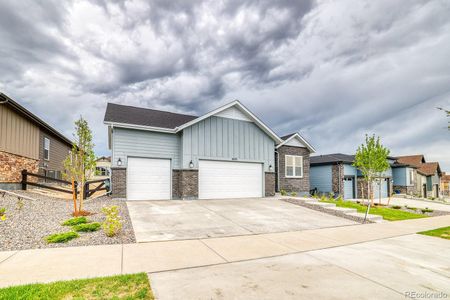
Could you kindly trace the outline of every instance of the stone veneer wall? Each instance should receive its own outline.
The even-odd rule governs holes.
[[[180,198],[183,199],[198,199],[198,185],[199,181],[198,176],[198,170],[180,170],[179,184],[179,188]]]
[[[22,179],[21,171],[25,169],[29,172],[34,173],[38,173],[39,167],[39,161],[35,159],[25,157],[2,151],[0,151],[0,182],[2,187],[7,188],[10,184],[15,190]],[[29,180],[35,180],[35,177],[30,177]]]
[[[181,171],[179,170],[172,170],[172,199],[181,199],[180,184],[180,177]]]
[[[112,196],[115,198],[126,198],[126,168],[112,167],[111,170],[111,178]]]
[[[341,163],[336,165],[332,165],[332,190],[333,192],[342,196],[344,195],[344,180],[343,182],[344,174],[344,167]]]
[[[265,195],[266,197],[275,195],[275,180],[276,174],[273,172],[266,172],[265,175]]]
[[[307,148],[288,146],[283,146],[278,148],[279,162],[279,189],[289,192],[305,193],[309,193],[310,187],[309,172],[310,174],[310,152]],[[303,156],[303,178],[286,178],[285,173],[285,155],[294,155]]]

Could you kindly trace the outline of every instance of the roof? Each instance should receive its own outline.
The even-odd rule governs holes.
[[[316,151],[314,147],[310,144],[297,132],[281,137],[281,139],[284,141],[277,145],[277,149],[286,144],[291,140],[295,138],[297,138],[311,153],[315,153]]]
[[[54,128],[18,103],[5,94],[0,92],[0,105],[6,105],[18,113],[22,116],[29,120],[39,127],[43,128],[51,133],[57,137],[62,141],[67,144],[71,146],[72,145],[72,141],[66,137]]]
[[[444,171],[442,174],[441,181],[446,182],[450,182],[450,174],[446,174]]]
[[[437,162],[430,162],[428,163],[424,163],[419,167],[418,171],[424,174],[425,175],[430,176],[436,174],[436,173],[441,174],[440,166],[439,165]]]
[[[400,156],[396,157],[398,163],[399,163],[407,165],[412,166],[419,168],[425,161],[424,155],[420,154],[418,155]]]
[[[188,115],[169,112],[145,108],[123,105],[112,103],[108,103],[107,105],[104,122],[109,122],[126,124],[130,124],[153,127],[173,129],[197,118],[197,116]]]
[[[353,155],[349,155],[340,153],[336,153],[334,154],[330,154],[315,156],[311,156],[310,159],[310,164],[313,165],[324,165],[329,164],[346,163],[350,164],[353,163],[355,156]]]
[[[111,156],[100,156],[102,157],[98,157],[96,160],[97,162],[101,160],[105,160],[106,161],[111,162]]]
[[[172,133],[176,133],[205,119],[232,107],[237,107],[247,117],[252,121],[276,142],[281,144],[282,140],[274,132],[237,100],[236,100],[198,117],[196,116],[180,114],[170,112],[144,108],[108,103],[104,120],[105,124],[119,127],[155,131]]]

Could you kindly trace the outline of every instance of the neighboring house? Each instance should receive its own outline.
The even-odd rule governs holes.
[[[95,173],[93,177],[95,179],[101,179],[108,178],[110,177],[111,169],[111,156],[105,157],[106,156],[102,156],[98,158],[97,157],[96,162]]]
[[[271,196],[275,194],[276,175],[275,170],[275,146],[285,142],[251,112],[238,101],[234,101],[217,109],[199,117],[150,109],[127,106],[109,103],[107,107],[104,122],[108,127],[109,145],[112,152],[111,164],[112,197],[128,198],[127,200],[237,198]],[[307,177],[307,158],[299,159],[294,157],[295,163],[289,158],[288,172],[293,175],[290,181],[284,181],[294,189],[309,190],[301,181]],[[307,150],[309,144],[300,137],[295,136],[285,148],[280,147],[282,152],[291,147],[301,149],[294,153],[297,157],[304,153],[297,141]]]
[[[404,185],[404,183],[409,182],[407,177],[405,181],[401,180],[402,174],[398,176],[400,180],[396,183],[394,179],[395,188],[399,190],[403,193],[406,193],[422,197],[439,197],[440,187],[440,178],[442,174],[438,162],[426,162],[424,155],[418,155],[400,156],[396,158],[398,164],[408,165],[409,169],[405,172],[409,172],[410,176],[412,176],[413,187]],[[402,168],[394,169],[397,174],[403,172]]]
[[[284,141],[276,146],[275,158],[277,162],[275,167],[276,175],[276,191],[278,192],[282,190],[289,192],[295,192],[301,195],[309,194],[310,188],[310,154],[315,153],[315,149],[298,133],[293,133],[280,138]]]
[[[346,154],[337,153],[317,156],[311,156],[310,161],[310,183],[311,191],[321,194],[332,194],[343,197],[344,199],[367,198],[368,188],[364,181],[361,173],[357,168],[352,165],[354,161],[355,156]],[[389,197],[392,191],[392,169],[390,168],[382,174],[381,178],[374,183],[371,190],[374,198],[379,198],[380,192],[382,198]],[[394,163],[394,159],[390,157],[388,159],[391,165]]]
[[[22,106],[4,94],[0,93],[0,188],[9,189],[20,189],[21,171],[25,169],[30,172],[37,173],[55,178],[61,178],[61,174],[63,169],[63,161],[71,149],[72,142],[45,122],[30,112]]]
[[[442,195],[447,197],[450,196],[450,174],[446,174],[445,172],[442,173],[441,182],[441,191]]]

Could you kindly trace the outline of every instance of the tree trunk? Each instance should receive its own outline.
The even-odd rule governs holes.
[[[85,181],[86,180],[82,179],[80,189],[79,207],[79,212],[82,212],[83,207],[84,193],[84,189]]]
[[[381,180],[380,178],[379,185],[379,204],[381,204]]]
[[[77,213],[77,191],[76,191],[74,179],[72,177],[72,191],[73,197],[74,211],[74,215],[78,214]]]

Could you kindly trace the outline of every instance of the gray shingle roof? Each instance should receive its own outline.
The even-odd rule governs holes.
[[[296,134],[297,133],[290,133],[292,134],[288,134],[286,135],[281,137],[282,140],[286,140],[292,136]]]
[[[111,122],[147,126],[165,128],[173,129],[190,121],[197,118],[197,116],[187,115],[151,109],[109,103],[108,102],[104,119],[105,122]]]
[[[344,163],[353,163],[355,157],[354,155],[350,155],[338,153],[334,153],[336,154],[331,154],[315,156],[311,156],[310,159],[310,164],[313,165],[327,164]]]

